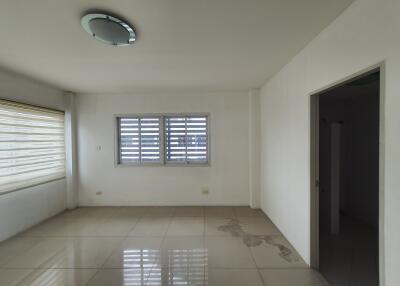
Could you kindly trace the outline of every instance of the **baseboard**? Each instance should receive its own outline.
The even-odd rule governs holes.
[[[244,206],[249,207],[249,204],[239,203],[194,203],[190,202],[186,203],[178,202],[180,203],[160,203],[140,202],[142,203],[130,204],[110,204],[86,203],[78,204],[78,207],[167,207],[188,206],[235,206],[239,207],[240,206]]]

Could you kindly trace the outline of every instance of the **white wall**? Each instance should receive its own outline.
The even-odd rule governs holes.
[[[60,212],[64,210],[66,206],[66,180],[64,179],[59,180],[9,193],[4,195],[0,195],[0,215],[1,219],[0,230],[0,241],[4,240]]]
[[[171,94],[146,94],[110,95],[78,95],[77,102],[79,197],[79,205],[249,205],[249,180],[248,99],[248,92],[241,93]],[[114,114],[157,113],[178,113],[181,112],[205,112],[210,113],[210,140],[211,167],[114,167],[115,126]],[[210,187],[210,195],[201,195],[201,187]],[[101,151],[97,150],[97,146],[101,146]],[[102,191],[102,195],[95,194]]]
[[[260,100],[260,89],[250,89],[249,94],[249,127],[248,125],[249,133],[249,178],[250,200],[250,206],[253,208],[260,208],[260,198],[261,194],[260,189],[260,168],[261,162],[260,158],[261,138],[261,122],[260,115],[261,117]]]
[[[400,178],[399,174],[400,166],[400,37],[400,0],[358,0],[341,15],[262,88],[262,208],[278,226],[307,262],[310,261],[310,124],[310,101],[309,94],[383,60],[386,64],[385,95],[384,115],[385,119],[385,131],[383,146],[385,151],[384,162],[384,197],[385,209],[383,214],[384,220],[384,260],[386,285],[400,285],[399,259],[400,253]]]
[[[0,216],[1,220],[0,229],[0,241],[5,239],[57,213],[65,209],[66,201],[66,180],[62,179],[56,181],[28,188],[10,193],[0,195]],[[63,110],[67,110],[67,103],[62,92],[56,89],[23,77],[5,70],[0,70],[0,98],[52,108]]]

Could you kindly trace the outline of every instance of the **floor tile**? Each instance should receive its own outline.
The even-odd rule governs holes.
[[[205,285],[205,271],[204,267],[194,268],[158,268],[153,268],[148,279],[146,285],[150,286],[163,285],[186,285],[201,286]]]
[[[166,233],[168,229],[171,219],[170,217],[141,217],[136,224],[133,229],[129,234],[131,236],[164,236]]]
[[[252,217],[241,217],[239,218],[238,219],[239,223],[244,232],[254,235],[281,235],[280,231],[276,228],[276,227],[268,218]]]
[[[261,286],[263,278],[257,270],[257,266],[261,268],[266,285],[326,286],[325,281],[315,273],[308,272],[307,266],[290,244],[279,232],[270,220],[259,211],[244,207],[96,207],[79,209],[64,212],[42,223],[7,241],[0,243],[0,286],[5,285],[87,285],[115,285],[216,285],[221,286],[250,285]],[[297,280],[304,284],[290,284]]]
[[[174,216],[179,217],[203,217],[204,215],[204,207],[199,207],[195,206],[193,207],[176,207],[175,211]]]
[[[232,220],[231,218],[208,217],[207,217],[205,220],[205,235],[208,236],[234,236],[230,232],[221,227],[228,225]]]
[[[175,207],[148,207],[143,215],[144,216],[153,216],[160,217],[173,216],[173,215],[175,211]]]
[[[265,284],[265,286],[329,286],[329,285],[318,272],[308,269],[268,269],[266,270],[259,270],[262,276]]]
[[[250,249],[258,267],[261,268],[291,268],[308,267],[299,255],[284,237],[279,235],[280,236],[265,236],[261,239],[257,240]]]
[[[119,238],[98,238],[80,237],[78,238],[47,238],[37,245],[28,251],[12,259],[3,267],[8,268],[30,268],[34,267],[39,268],[97,268],[101,266],[112,252],[112,250],[123,240]]]
[[[150,273],[150,269],[142,268],[134,268],[136,269],[130,268],[132,269],[102,269],[97,272],[93,278],[89,281],[88,286],[128,286],[145,285],[145,284]]]
[[[36,271],[35,269],[0,269],[0,286],[22,286],[29,285],[30,278],[33,276]]]
[[[71,210],[67,210],[60,214],[58,217],[71,220],[78,219],[96,219],[107,218],[111,216],[115,212],[116,208],[110,207],[78,207],[78,208]]]
[[[47,221],[25,232],[20,236],[35,236],[39,237],[54,236],[87,236],[96,235],[99,225],[100,219],[89,218],[75,219],[64,219],[59,217]]]
[[[236,217],[252,217],[267,218],[266,216],[261,209],[253,209],[249,207],[243,206],[241,207],[233,207]]]
[[[48,263],[54,259],[54,258],[59,256],[65,254],[66,250],[71,243],[71,239],[67,238],[44,238],[41,242],[27,251],[16,256],[9,261],[4,267],[7,268],[40,268],[49,267]]]
[[[55,218],[47,220],[33,227],[28,229],[20,234],[19,236],[40,237],[60,235],[61,231],[65,228],[68,222],[67,220],[63,220],[58,217],[59,218]]]
[[[139,218],[145,215],[148,208],[146,207],[118,207],[118,210],[114,213],[112,217],[115,218]]]
[[[204,267],[207,262],[207,254],[206,250],[204,246],[204,237],[202,236],[197,237],[193,236],[183,237],[185,236],[176,236],[172,237],[165,237],[162,244],[161,259],[161,267],[188,268],[197,268]]]
[[[14,237],[0,243],[0,267],[7,263],[12,259],[24,253],[36,245],[41,242],[41,238],[33,237]]]
[[[149,268],[156,266],[156,263],[160,261],[161,257],[161,245],[163,238],[161,237],[128,237],[115,249],[110,257],[106,261],[103,265],[103,268],[138,268],[142,267]]]
[[[245,285],[258,286],[264,286],[259,273],[257,269],[215,269],[211,268],[206,272],[207,276],[207,284],[205,285],[212,286],[241,286]]]
[[[218,217],[231,218],[235,218],[236,216],[234,212],[233,207],[205,207],[205,216],[208,217]]]
[[[97,271],[96,269],[48,269],[43,271],[34,278],[29,284],[31,286],[44,286],[42,285],[60,286],[70,285],[77,286],[82,286],[87,285],[88,281],[94,276]]]
[[[208,265],[211,267],[236,268],[256,268],[255,264],[250,251],[248,247],[244,243],[241,239],[233,237],[228,237],[206,236],[205,239],[205,244],[208,257]]]
[[[108,219],[100,221],[97,225],[97,229],[94,231],[94,235],[97,236],[126,236],[132,231],[139,219],[137,218],[111,218],[113,219]]]
[[[168,236],[196,236],[203,235],[204,233],[204,218],[202,217],[174,217],[171,222],[169,226],[168,230],[166,234]]]

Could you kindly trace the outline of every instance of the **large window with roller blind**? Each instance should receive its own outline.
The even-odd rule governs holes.
[[[64,112],[4,100],[0,100],[0,193],[8,192],[65,177]]]
[[[209,165],[209,119],[208,115],[191,114],[187,115],[163,115],[131,115],[117,116],[117,145],[116,156],[118,165]]]

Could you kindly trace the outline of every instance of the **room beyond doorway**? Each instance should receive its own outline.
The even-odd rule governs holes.
[[[314,143],[313,173],[315,180],[314,195],[312,191],[313,217],[312,266],[318,269],[333,286],[356,286],[360,285],[375,286],[379,285],[380,215],[380,194],[379,190],[380,166],[380,150],[379,146],[380,130],[380,92],[381,86],[380,71],[375,69],[313,96],[312,103],[314,110],[312,126]]]

